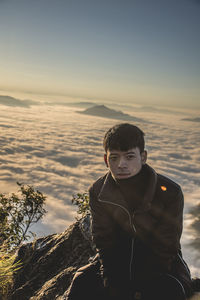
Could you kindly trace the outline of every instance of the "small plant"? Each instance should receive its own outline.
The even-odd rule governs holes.
[[[28,185],[26,186],[20,183],[17,183],[20,188],[17,195],[13,193],[9,196],[2,194],[0,194],[0,246],[6,241],[8,246],[13,247],[20,246],[21,242],[25,241],[35,234],[29,231],[29,229],[32,224],[38,222],[42,218],[46,211],[43,207],[46,198],[40,191],[35,191],[33,187]]]
[[[20,183],[17,183],[20,188],[17,194],[12,193],[11,195],[0,194],[0,299],[8,299],[9,290],[12,288],[13,278],[14,273],[18,271],[21,267],[21,263],[18,261],[14,261],[16,260],[16,256],[15,252],[23,241],[25,241],[35,234],[29,231],[31,224],[38,222],[43,216],[47,211],[43,208],[46,198],[40,191],[35,191],[33,187],[28,185],[26,186]]]
[[[21,265],[20,261],[15,262],[16,256],[12,250],[12,252],[8,252],[7,249],[9,248],[7,244],[5,242],[0,248],[0,298],[3,299],[7,299],[7,294],[8,296],[9,291],[12,287],[13,279],[13,274],[18,271],[21,267]]]
[[[77,213],[82,215],[83,218],[85,216],[90,212],[89,207],[89,197],[88,193],[84,192],[86,193],[77,193],[77,194],[73,196],[72,203],[78,206],[78,210]]]

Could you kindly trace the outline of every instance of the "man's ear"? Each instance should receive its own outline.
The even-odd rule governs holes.
[[[147,151],[145,150],[141,153],[142,162],[143,166],[146,162],[147,160]]]
[[[107,154],[104,154],[104,161],[107,167],[108,167]]]

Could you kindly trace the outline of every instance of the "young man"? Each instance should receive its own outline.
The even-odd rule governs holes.
[[[104,159],[109,171],[106,175],[97,180],[89,190],[92,219],[92,229],[93,239],[99,254],[102,278],[105,294],[101,299],[126,300],[140,299],[145,300],[184,300],[192,294],[192,283],[189,270],[182,257],[180,242],[182,232],[183,210],[183,196],[180,186],[168,178],[157,173],[147,163],[147,153],[145,149],[144,134],[138,127],[130,124],[123,123],[109,129],[104,138],[104,146],[105,152]],[[80,278],[93,278],[91,265],[81,271],[74,281],[74,286],[81,282]],[[91,275],[83,277],[83,273]]]

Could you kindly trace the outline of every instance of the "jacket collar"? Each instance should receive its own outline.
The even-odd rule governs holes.
[[[102,187],[99,194],[99,200],[105,202],[109,203],[110,202],[118,204],[128,209],[128,206],[120,190],[118,185],[113,178],[110,172],[106,175],[106,176]],[[151,203],[155,194],[156,187],[157,181],[157,175],[154,169],[149,166],[149,165],[145,164],[144,167],[148,173],[148,184],[144,196],[141,200],[141,204],[137,211],[140,212],[149,210],[151,206]]]

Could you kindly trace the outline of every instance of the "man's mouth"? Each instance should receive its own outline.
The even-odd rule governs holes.
[[[129,173],[118,173],[117,176],[129,176],[131,174]]]

